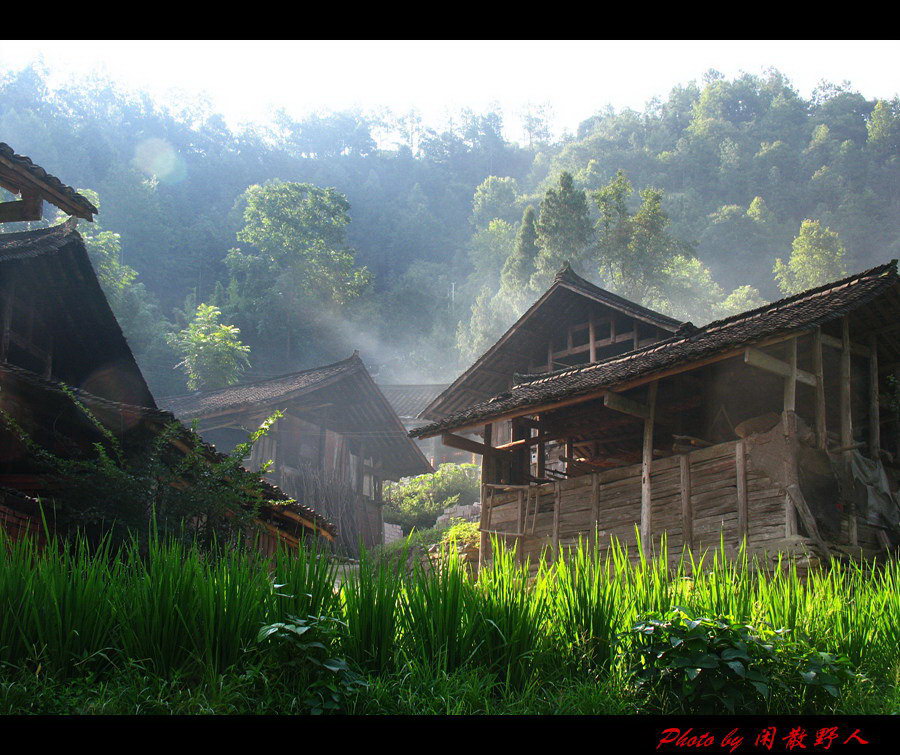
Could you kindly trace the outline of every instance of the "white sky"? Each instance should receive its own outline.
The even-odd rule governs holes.
[[[839,82],[847,79],[867,97],[891,98],[900,91],[900,43],[891,41],[305,41],[0,41],[0,69],[21,67],[41,56],[58,82],[99,69],[127,88],[141,88],[162,100],[205,94],[232,126],[249,121],[265,121],[274,107],[283,107],[292,115],[356,107],[368,111],[386,107],[398,113],[417,108],[428,125],[443,123],[448,113],[465,106],[479,112],[497,104],[504,113],[508,137],[520,138],[518,117],[526,103],[550,103],[557,131],[575,129],[579,122],[605,106],[641,108],[652,96],[665,96],[673,85],[699,79],[708,68],[716,68],[729,77],[744,71],[758,74],[771,65],[785,73],[804,97],[823,79]]]

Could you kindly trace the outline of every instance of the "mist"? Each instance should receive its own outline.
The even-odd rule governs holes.
[[[80,224],[110,302],[155,395],[174,395],[187,390],[171,337],[189,325],[199,303],[213,304],[250,350],[247,378],[278,374],[342,359],[357,349],[380,383],[448,383],[495,341],[544,290],[562,265],[625,297],[697,325],[888,260],[900,246],[900,106],[892,91],[859,93],[852,83],[819,85],[806,94],[784,73],[722,75],[714,71],[657,92],[643,109],[611,109],[603,102],[573,129],[560,128],[558,105],[550,100],[508,112],[486,106],[462,108],[441,122],[407,110],[349,108],[298,116],[283,108],[270,123],[232,128],[212,100],[165,105],[149,94],[137,95],[100,76],[66,86],[41,66],[25,66],[0,73],[0,138],[81,189],[95,191],[102,209],[94,226]],[[533,207],[535,243],[522,247],[523,214]],[[273,185],[303,188],[304,204],[286,200]],[[621,189],[614,213],[608,197]]]

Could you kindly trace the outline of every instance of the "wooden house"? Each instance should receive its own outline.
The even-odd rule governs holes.
[[[101,288],[73,217],[56,227],[0,234],[0,408],[40,445],[64,458],[92,454],[94,444],[103,441],[102,433],[80,411],[65,390],[70,390],[119,440],[127,453],[145,448],[174,417],[157,406]],[[15,535],[41,531],[37,499],[52,500],[55,492],[40,464],[5,423],[0,423],[0,523]],[[0,221],[40,221],[45,200],[74,216],[90,220],[97,211],[88,200],[0,142],[0,186],[22,198],[0,204]],[[264,510],[259,517],[265,533],[262,546],[271,551],[278,540],[295,546],[306,534],[333,539],[336,527],[323,516],[297,503]],[[171,441],[174,449],[183,454],[192,441],[186,428]],[[269,498],[287,500],[288,496],[270,486]],[[211,446],[204,451],[210,459],[218,458]]]
[[[382,481],[431,472],[431,466],[407,433],[394,409],[376,385],[356,352],[348,358],[336,363],[215,390],[200,391],[164,400],[164,406],[183,420],[197,421],[202,436],[220,448],[230,448],[246,439],[248,435],[277,410],[285,415],[273,425],[273,430],[257,444],[248,465],[255,468],[266,461],[273,461],[267,477],[284,491],[326,515],[339,527],[339,543],[347,553],[355,554],[360,540],[368,548],[383,542]]]
[[[894,376],[900,366],[900,302],[896,261],[698,328],[630,304],[563,270],[550,288],[498,342],[422,413],[431,423],[411,431],[415,437],[440,437],[444,443],[482,454],[482,554],[491,532],[519,545],[520,556],[533,559],[547,547],[556,557],[584,536],[603,549],[613,537],[634,544],[636,526],[649,552],[665,532],[671,552],[717,546],[721,535],[731,548],[745,539],[751,553],[799,553],[810,557],[883,554],[900,544],[900,510],[895,497],[900,437]],[[479,443],[460,435],[478,430]]]

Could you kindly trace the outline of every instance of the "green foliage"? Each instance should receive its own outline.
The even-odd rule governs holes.
[[[179,365],[187,375],[187,387],[191,390],[221,388],[238,382],[243,372],[249,365],[250,348],[239,340],[240,331],[237,327],[219,322],[222,312],[218,307],[200,303],[192,321],[182,331],[169,335],[168,342],[183,358]]]
[[[535,258],[535,271],[530,285],[535,289],[542,290],[548,286],[556,272],[567,262],[577,269],[584,269],[594,239],[588,209],[586,193],[582,190],[575,188],[573,176],[565,171],[559,175],[558,187],[551,187],[547,189],[541,202],[539,215],[536,226],[539,250]]]
[[[432,526],[445,508],[458,503],[467,504],[477,502],[480,494],[480,477],[477,464],[440,464],[436,472],[404,479],[396,483],[385,483],[384,493],[386,502],[383,513],[385,521],[402,526],[407,535],[413,527],[424,528]]]
[[[688,611],[676,607],[665,613],[654,612],[641,617],[624,637],[630,641],[627,652],[631,658],[631,668],[638,681],[659,707],[666,710],[679,709],[693,713],[710,713],[718,711],[723,703],[730,713],[757,713],[768,695],[772,681],[767,670],[775,657],[773,645],[763,640],[752,627],[736,622],[731,616],[695,617]]]
[[[350,221],[350,206],[345,196],[333,188],[325,189],[309,184],[272,180],[263,185],[251,185],[238,201],[243,205],[243,225],[236,238],[247,246],[230,250],[225,260],[238,285],[238,299],[230,305],[242,309],[260,333],[289,334],[293,326],[302,323],[298,316],[312,317],[317,307],[344,303],[358,296],[369,283],[370,276],[366,268],[356,266],[354,251],[346,245],[346,228]]]
[[[498,297],[510,312],[510,320],[521,315],[529,305],[534,293],[529,284],[535,271],[535,261],[540,251],[538,246],[535,209],[530,205],[525,210],[516,237],[515,248],[505,261],[501,270]]]
[[[453,544],[465,546],[478,546],[480,539],[480,527],[478,522],[472,522],[451,518],[451,525],[442,530],[440,541],[441,543],[448,546]]]
[[[515,221],[518,211],[516,205],[519,193],[519,185],[515,178],[505,177],[489,176],[476,188],[472,202],[472,221],[476,228],[486,227],[492,220],[499,219],[511,223]]]
[[[799,234],[793,242],[791,255],[786,264],[780,259],[776,260],[773,272],[783,294],[790,295],[818,286],[842,277],[846,275],[845,248],[838,234],[815,220],[806,219],[801,225]]]
[[[639,302],[654,300],[666,301],[669,297],[669,286],[675,270],[689,264],[693,256],[687,244],[675,239],[668,231],[670,221],[662,206],[663,191],[647,188],[640,192],[641,204],[635,212],[630,212],[627,203],[634,190],[623,171],[618,171],[616,177],[594,195],[600,216],[597,226],[601,275],[623,296]],[[706,289],[713,284],[707,272]]]
[[[286,620],[267,625],[258,630],[257,642],[275,645],[276,651],[273,661],[279,665],[280,670],[297,675],[305,685],[305,703],[313,715],[342,712],[349,697],[367,686],[363,680],[351,670],[344,659],[332,656],[332,650],[337,646],[339,633],[338,621],[332,617],[310,616],[304,619],[290,615]]]
[[[729,616],[703,617],[676,606],[665,614],[654,612],[641,617],[624,637],[631,670],[638,682],[660,709],[696,713],[716,713],[723,702],[729,713],[760,713],[768,708],[773,696],[783,695],[796,712],[817,712],[841,696],[843,690],[869,681],[853,670],[849,658],[813,649],[808,643],[792,641],[786,629],[760,631]]]
[[[253,522],[261,504],[278,505],[278,501],[269,501],[261,476],[244,468],[243,464],[253,445],[281,414],[277,412],[267,419],[246,443],[240,444],[227,456],[215,457],[194,432],[186,433],[180,423],[173,421],[151,440],[136,448],[127,448],[69,391],[70,398],[103,438],[93,446],[94,457],[60,457],[38,445],[7,412],[0,410],[0,422],[26,446],[35,462],[43,468],[51,485],[47,513],[61,532],[85,532],[97,541],[108,535],[117,543],[134,537],[147,538],[159,533],[185,537],[209,548],[241,540],[255,528]],[[187,445],[186,451],[177,452],[172,444],[176,439]]]
[[[800,579],[795,567],[779,564],[770,572],[755,569],[743,554],[668,561],[663,543],[654,559],[636,558],[615,541],[609,554],[593,554],[583,541],[562,560],[529,565],[494,540],[490,559],[476,582],[450,546],[437,569],[363,560],[357,573],[343,574],[340,593],[335,593],[336,563],[316,550],[279,551],[273,562],[241,547],[213,552],[172,541],[131,542],[113,552],[108,544],[91,548],[84,540],[38,547],[29,538],[13,543],[0,536],[0,712],[300,712],[342,710],[352,713],[532,712],[545,713],[691,713],[728,708],[766,713],[897,713],[897,659],[900,570],[897,563],[848,565],[835,562]],[[778,632],[750,627],[786,627]]]
[[[132,97],[101,77],[87,77],[76,87],[47,86],[48,71],[32,66],[0,73],[0,129],[8,143],[72,185],[90,187],[103,198],[101,226],[83,223],[83,233],[113,307],[155,394],[180,391],[174,356],[163,338],[186,296],[220,307],[253,350],[255,366],[280,372],[340,358],[366,342],[374,344],[395,381],[434,380],[459,366],[453,339],[462,320],[460,344],[465,361],[522,311],[566,259],[590,278],[600,266],[591,215],[576,207],[579,193],[603,190],[622,169],[635,189],[663,192],[647,204],[643,228],[648,229],[665,214],[669,238],[697,246],[656,265],[654,233],[637,236],[626,262],[659,286],[646,299],[699,320],[688,305],[710,317],[709,300],[730,312],[738,305],[725,294],[752,286],[763,301],[779,297],[771,268],[790,245],[803,219],[815,219],[841,236],[849,267],[862,268],[884,261],[900,243],[897,101],[867,99],[847,84],[824,83],[804,99],[781,73],[715,75],[671,88],[639,112],[604,110],[588,118],[572,133],[552,141],[545,108],[529,108],[522,118],[527,144],[505,141],[499,113],[459,113],[443,128],[427,128],[418,113],[324,113],[297,120],[281,112],[272,130],[253,127],[234,132],[202,101],[170,110],[146,97]],[[557,240],[539,255],[541,274],[516,261],[515,283],[501,285],[496,276],[509,257],[476,271],[469,255],[473,234],[496,218],[514,225],[525,206],[548,200],[543,236]],[[684,286],[690,267],[670,262],[695,257],[706,272],[695,287]],[[618,207],[612,196],[612,214],[634,214],[645,200],[633,196]],[[645,288],[648,281],[628,275],[620,283]],[[562,172],[573,176],[571,191],[557,183]],[[536,287],[521,296],[526,273]],[[469,328],[475,301],[480,300],[474,327]]]

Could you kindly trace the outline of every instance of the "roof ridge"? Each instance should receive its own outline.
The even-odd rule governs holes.
[[[876,277],[892,270],[896,275],[898,259],[893,259],[888,262],[840,279],[816,286],[752,309],[712,321],[698,329],[698,331],[708,332],[723,326],[735,320],[747,319],[765,311],[771,311],[776,310],[785,305],[790,304],[802,299],[809,298],[830,291],[834,290],[866,277]]]
[[[762,306],[713,321],[704,326],[681,333],[676,332],[670,337],[618,355],[611,356],[597,362],[563,368],[547,373],[515,374],[513,379],[522,380],[514,384],[513,388],[521,386],[538,384],[542,381],[568,374],[582,373],[605,366],[618,360],[623,361],[627,359],[679,341],[686,341],[704,334],[714,332],[737,322],[745,321],[762,314],[771,313],[796,302],[831,292],[867,277],[877,277],[892,270],[897,275],[897,259],[856,274],[791,295]]]
[[[627,309],[631,309],[672,325],[685,325],[682,321],[638,303],[605,288],[577,274],[568,262],[557,272],[552,286],[561,283],[568,283],[580,289],[584,293],[596,295],[598,292],[604,296],[609,297],[616,303]]]
[[[32,177],[49,185],[58,192],[64,195],[71,202],[92,214],[98,214],[99,210],[87,198],[72,187],[64,183],[57,177],[51,174],[27,156],[16,153],[12,147],[4,142],[0,142],[0,155],[14,163],[29,173]]]
[[[317,371],[337,367],[344,364],[350,364],[354,362],[362,363],[356,350],[350,357],[332,363],[257,379],[238,383],[220,388],[201,390],[180,394],[174,394],[162,397],[158,400],[168,402],[186,398],[193,398],[212,395],[217,393],[276,381],[282,379],[311,373]]]

